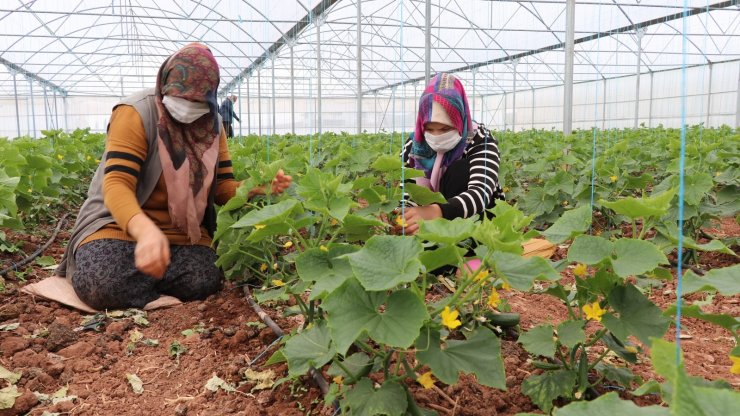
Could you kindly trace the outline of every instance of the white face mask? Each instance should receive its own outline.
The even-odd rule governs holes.
[[[182,123],[189,124],[200,118],[202,116],[209,113],[210,111],[208,104],[199,102],[193,102],[183,98],[170,96],[165,95],[162,100],[163,104],[166,108],[172,117]]]
[[[425,137],[426,141],[432,149],[436,152],[446,152],[456,147],[460,141],[461,137],[458,131],[453,129],[445,133],[438,135],[434,135],[428,132],[425,132]]]

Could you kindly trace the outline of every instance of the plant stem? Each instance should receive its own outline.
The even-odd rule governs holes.
[[[357,380],[357,376],[348,369],[343,363],[338,360],[334,360],[333,363],[335,363],[349,378],[349,383],[353,383]]]
[[[602,338],[608,331],[606,328],[604,328],[595,333],[594,338],[590,341],[583,345],[586,347],[588,347],[592,346]]]

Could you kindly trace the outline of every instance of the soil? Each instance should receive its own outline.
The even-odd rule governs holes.
[[[0,324],[20,323],[19,328],[0,332],[0,366],[22,374],[17,384],[20,395],[12,409],[0,411],[0,416],[25,414],[40,415],[45,411],[77,415],[111,414],[136,415],[145,413],[167,415],[332,415],[334,411],[324,406],[320,390],[307,378],[284,382],[274,389],[254,389],[257,383],[246,379],[245,370],[272,371],[275,382],[288,374],[284,363],[268,367],[263,364],[276,348],[274,334],[264,326],[245,300],[242,288],[228,283],[222,292],[205,300],[148,312],[146,326],[135,323],[132,317],[121,316],[107,317],[98,331],[90,329],[79,330],[87,315],[55,303],[20,293],[17,289],[25,283],[13,271],[5,279],[5,291],[0,294]],[[444,393],[408,382],[419,405],[437,410],[442,415],[511,415],[521,412],[540,412],[519,389],[526,376],[540,372],[529,364],[529,356],[515,340],[504,337],[502,344],[507,390],[501,391],[479,385],[472,376],[462,376],[458,385],[448,386],[437,383]],[[687,373],[712,380],[724,379],[740,390],[740,376],[730,374],[729,352],[734,346],[734,338],[728,331],[692,318],[683,318],[682,343]],[[546,322],[556,323],[568,317],[565,306],[551,296],[511,291],[502,294],[514,311],[522,314],[521,330]],[[740,316],[740,296],[726,297],[694,294],[686,297],[689,301],[706,300],[703,311]],[[20,245],[23,252],[29,253],[44,244],[55,224],[35,229],[33,235],[6,230],[8,240]],[[675,282],[665,282],[663,287],[651,289],[649,298],[663,308],[675,302]],[[706,270],[738,263],[737,257],[707,253],[700,255],[700,267]],[[727,219],[706,232],[723,237],[739,236],[740,231],[733,219]],[[44,254],[60,260],[70,226],[66,226],[56,241]],[[280,310],[264,308],[287,332],[300,324],[297,318],[282,318]],[[233,392],[207,390],[205,385],[215,375],[237,389]],[[21,278],[27,282],[37,281],[49,275],[49,271],[34,264]],[[646,359],[630,368],[645,380],[656,377],[650,363]],[[22,259],[25,253],[0,254],[0,269]],[[660,403],[658,396],[634,398],[619,389],[619,394],[641,405]],[[142,381],[143,393],[135,394],[127,378],[130,373]],[[68,399],[40,400],[33,392],[51,395],[63,388],[59,395]],[[185,350],[178,358],[169,353],[175,341]],[[570,267],[563,272],[563,283],[574,282]],[[567,246],[561,246],[552,258],[564,258],[567,253]],[[158,346],[145,345],[145,340],[157,340]],[[674,333],[672,328],[665,338],[673,341]],[[604,384],[599,392],[609,391],[612,387]],[[141,341],[131,345],[131,338],[141,337]]]

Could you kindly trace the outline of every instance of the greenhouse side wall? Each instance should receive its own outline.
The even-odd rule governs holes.
[[[563,85],[550,87],[520,90],[503,94],[470,96],[474,119],[494,129],[562,129],[563,106]],[[686,122],[690,125],[702,123],[711,127],[726,125],[737,127],[738,78],[740,74],[740,60],[686,68]],[[579,129],[604,128],[629,128],[634,126],[636,77],[631,75],[612,79],[575,83],[574,88],[573,128]],[[53,99],[49,96],[45,112],[43,96],[30,97],[27,93],[18,97],[20,135],[38,136],[42,130],[53,128],[89,128],[95,132],[105,132],[112,106],[121,98],[72,96],[66,98],[67,112],[65,119],[64,100],[59,96],[56,107],[59,114],[55,117]],[[242,122],[233,126],[236,134],[284,134],[292,132],[291,100],[295,107],[295,133],[300,134],[318,133],[317,97],[296,96],[293,101],[286,94],[275,98],[275,122],[273,127],[273,98],[263,95],[260,101],[253,95],[238,102],[234,109],[241,112]],[[641,74],[640,81],[638,125],[679,127],[681,123],[681,69]],[[417,97],[410,95],[415,88],[408,86],[406,99],[389,91],[382,91],[376,96],[363,97],[362,131],[411,131],[415,122]],[[321,107],[321,132],[357,133],[356,112],[357,101],[355,97],[323,97]],[[16,137],[18,132],[14,97],[0,97],[0,137]],[[706,95],[711,83],[711,96]]]

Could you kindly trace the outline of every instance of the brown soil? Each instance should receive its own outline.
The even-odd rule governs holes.
[[[23,374],[17,385],[21,395],[13,409],[0,411],[0,416],[21,414],[40,415],[45,411],[77,415],[110,414],[130,415],[139,414],[211,415],[235,414],[256,415],[332,415],[332,410],[324,407],[320,392],[307,378],[294,382],[288,381],[273,389],[250,391],[256,384],[245,380],[244,373],[253,359],[252,370],[274,370],[276,380],[287,376],[285,364],[268,367],[262,365],[276,347],[270,345],[276,338],[268,328],[264,328],[245,300],[241,288],[229,284],[223,292],[206,300],[149,312],[149,326],[135,325],[131,318],[108,318],[99,332],[91,330],[76,331],[85,315],[60,305],[20,293],[16,288],[24,283],[13,280],[12,274],[5,279],[6,291],[0,294],[0,325],[18,322],[21,327],[10,331],[0,331],[0,365]],[[511,415],[521,412],[537,412],[537,408],[519,390],[524,377],[539,372],[528,363],[528,354],[513,339],[502,339],[502,355],[505,363],[507,391],[501,391],[481,386],[470,376],[463,376],[456,386],[437,385],[457,404],[451,403],[435,390],[426,390],[411,381],[410,386],[418,404],[438,410],[442,415]],[[733,336],[728,331],[695,319],[685,318],[682,345],[689,374],[713,380],[726,379],[736,388],[740,388],[740,377],[731,375],[729,353],[734,346]],[[513,291],[503,294],[513,310],[522,314],[522,331],[544,322],[556,323],[568,317],[565,306],[553,297]],[[51,233],[53,225],[35,230],[35,236],[7,231],[9,241],[20,242],[25,253],[32,253]],[[726,297],[717,295],[702,310],[740,316],[740,296]],[[669,281],[663,288],[653,289],[649,297],[662,308],[675,302],[675,285]],[[78,396],[74,400],[57,403],[39,402],[32,392],[51,394],[66,386],[68,396]],[[237,388],[239,392],[209,391],[204,386],[214,374]],[[45,254],[60,260],[67,233],[63,233]],[[138,342],[132,350],[127,348],[132,335],[139,331],[145,339],[157,339],[159,346],[148,346]],[[645,379],[656,378],[650,364],[644,360],[631,369]],[[144,393],[136,395],[126,378],[126,374],[136,374],[143,383]],[[34,265],[24,279],[35,281],[49,275],[48,271]],[[175,340],[187,349],[178,359],[172,358],[167,350]],[[299,324],[296,319],[279,318],[277,323],[288,332]],[[0,269],[24,256],[20,254],[0,256]],[[717,264],[707,260],[703,267],[709,268],[732,264],[738,260],[722,258]],[[633,399],[640,405],[659,403],[657,395]],[[186,337],[180,332],[193,327],[204,330]],[[711,232],[717,235],[726,231],[724,222]],[[571,269],[563,271],[565,282],[572,281]],[[554,257],[565,257],[567,247],[561,247]],[[272,317],[280,316],[279,310],[265,309]],[[703,299],[704,295],[688,296],[691,301]],[[673,340],[672,329],[665,339]]]

